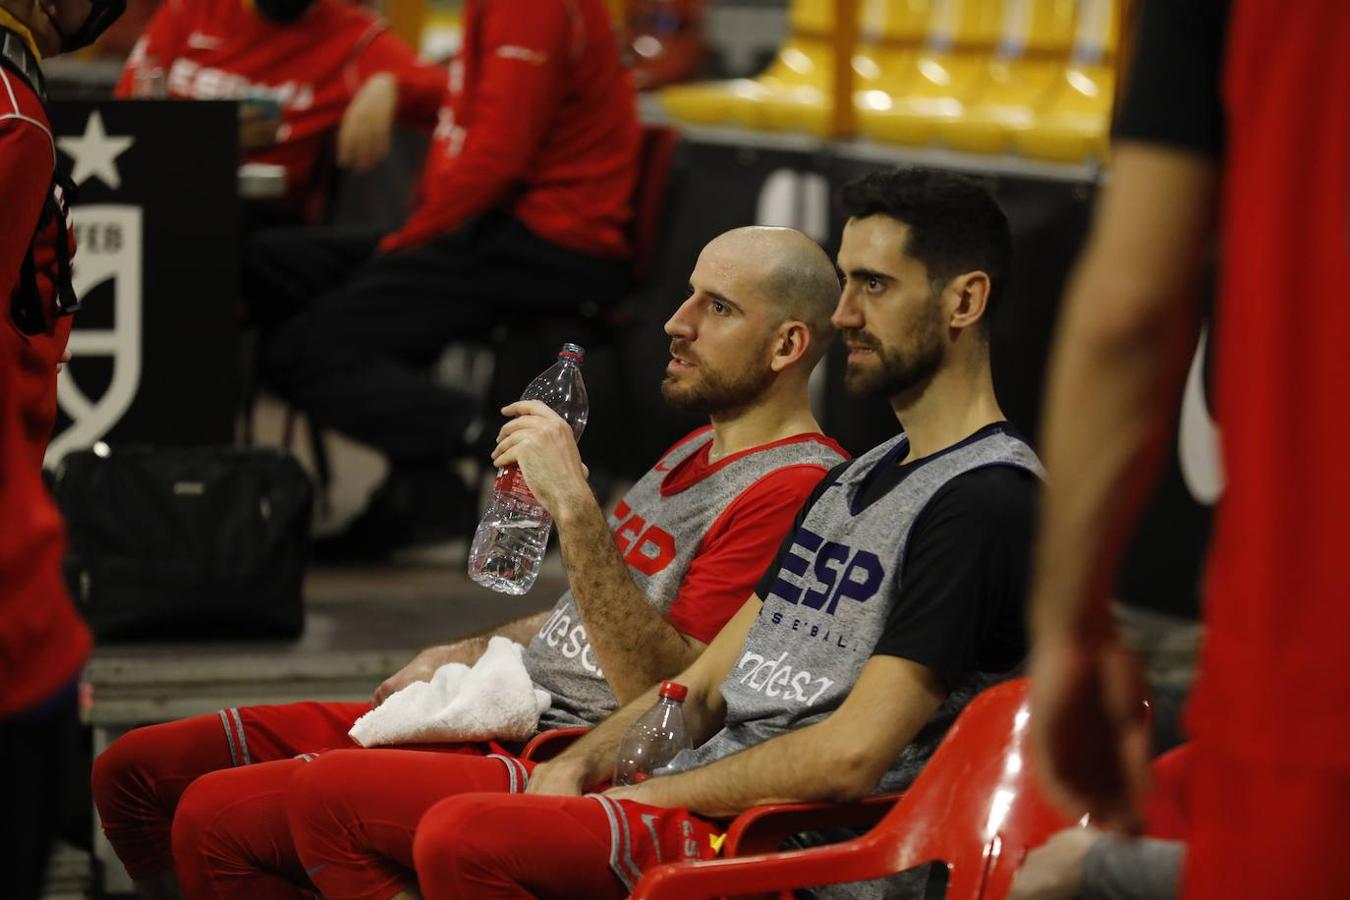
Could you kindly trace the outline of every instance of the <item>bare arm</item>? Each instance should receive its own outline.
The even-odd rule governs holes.
[[[371,700],[376,707],[385,701],[391,694],[416,681],[429,681],[437,669],[448,663],[456,662],[472,666],[485,651],[491,636],[501,636],[522,644],[527,644],[534,636],[546,621],[550,611],[543,611],[507,623],[490,632],[451,643],[427,648],[421,651],[404,667],[381,683]]]
[[[548,407],[537,401],[522,401],[504,408],[506,414],[515,417],[503,427],[494,456],[494,465],[518,464],[531,490],[556,519],[568,580],[593,648],[607,680],[620,705],[633,700],[654,684],[687,668],[707,646],[670,625],[637,587],[619,553],[603,513],[586,482],[584,469],[569,426]]]
[[[927,667],[899,657],[877,655],[868,661],[845,702],[825,720],[790,732],[703,767],[607,792],[613,796],[663,807],[684,807],[705,816],[728,817],[760,804],[791,802],[838,802],[859,798],[873,791],[900,752],[940,706],[946,694],[939,678]]]
[[[1217,175],[1212,161],[1196,154],[1125,142],[1117,147],[1111,182],[1101,202],[1086,254],[1072,283],[1052,361],[1041,445],[1049,474],[1032,585],[1033,674],[1038,738],[1054,771],[1049,783],[1071,807],[1090,808],[1103,824],[1129,827],[1129,799],[1142,786],[1148,746],[1138,711],[1139,684],[1132,661],[1116,639],[1107,604],[1129,535],[1156,475],[1198,328],[1197,280],[1211,230]]]
[[[739,658],[746,638],[762,605],[757,596],[752,596],[691,665],[674,678],[688,689],[688,694],[683,704],[685,722],[692,743],[697,747],[720,729],[725,717],[725,703],[719,688]],[[621,708],[555,759],[536,768],[527,789],[532,793],[555,794],[575,794],[607,780],[613,772],[619,742],[635,720],[650,709],[657,699],[658,687],[654,686],[639,697]]]
[[[620,704],[629,702],[653,685],[688,667],[702,652],[707,645],[678,631],[634,584],[599,506],[590,492],[563,507],[558,521],[560,542],[572,592],[587,629],[593,649],[610,686]]]

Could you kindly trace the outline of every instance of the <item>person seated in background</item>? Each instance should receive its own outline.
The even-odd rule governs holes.
[[[381,452],[389,461],[388,477],[345,532],[315,543],[315,558],[337,561],[383,561],[400,548],[443,541],[459,533],[457,513],[473,508],[475,499],[449,465],[465,449],[464,435],[477,407],[469,394],[432,383],[427,370],[451,341],[485,336],[496,323],[514,318],[575,313],[585,306],[604,306],[620,299],[629,281],[631,209],[641,138],[631,80],[621,64],[610,18],[602,0],[468,0],[463,10],[464,47],[451,66],[448,85],[431,92],[381,73],[368,80],[353,103],[353,114],[388,122],[394,109],[418,110],[436,125],[413,213],[395,232],[329,229],[279,230],[258,235],[244,253],[245,298],[261,319],[284,320],[263,343],[264,378],[309,417]]]
[[[512,404],[495,461],[516,464],[557,525],[570,588],[551,610],[507,624],[496,633],[529,643],[523,659],[531,680],[553,697],[540,728],[591,724],[690,662],[736,610],[804,498],[845,453],[820,433],[809,407],[807,379],[834,334],[829,319],[839,288],[828,255],[799,231],[749,227],[727,233],[706,246],[690,279],[691,292],[667,323],[672,356],[662,390],[667,403],[708,416],[711,424],[681,440],[630,490],[607,521],[591,492],[569,427],[548,408],[533,402]],[[140,889],[149,897],[170,889],[174,860],[186,896],[281,896],[308,888],[307,869],[323,892],[335,896],[397,888],[410,873],[413,830],[421,813],[440,798],[468,788],[506,790],[523,772],[518,746],[458,745],[452,754],[390,749],[340,750],[308,762],[315,750],[357,747],[347,733],[370,703],[298,704],[233,710],[131,731],[94,762],[93,789],[105,833]],[[294,776],[304,777],[311,823],[330,813],[353,818],[351,831],[322,833],[332,860],[301,864],[287,824],[286,789]],[[378,688],[373,703],[453,662],[472,663],[485,651],[485,637],[426,649]]]
[[[328,202],[329,180],[326,175],[333,163],[361,170],[376,162],[389,138],[390,122],[375,120],[349,104],[370,75],[382,72],[436,91],[445,82],[445,67],[426,66],[375,14],[348,0],[163,0],[130,54],[114,92],[115,96],[241,101],[240,145],[247,161],[283,165],[287,190],[280,200],[249,203],[245,233],[267,225],[316,223]]]
[[[812,493],[747,602],[700,656],[675,679],[687,688],[684,716],[694,746],[646,781],[582,797],[608,782],[620,739],[657,698],[651,689],[532,773],[525,796],[470,795],[444,800],[422,817],[413,853],[421,893],[428,898],[550,896],[623,897],[649,865],[715,855],[722,819],[764,803],[846,801],[911,783],[961,708],[981,690],[1016,673],[1027,651],[1023,618],[1031,538],[1042,469],[1034,453],[1007,423],[994,393],[989,356],[988,313],[1003,284],[1011,243],[1007,220],[991,196],[975,181],[943,172],[875,173],[840,190],[847,221],[838,258],[845,285],[833,318],[848,347],[846,386],[887,396],[904,432],[829,474]]]
[[[1185,856],[1189,818],[1186,783],[1192,755],[1190,745],[1183,745],[1156,758],[1150,766],[1152,785],[1143,802],[1143,836],[1127,836],[1090,827],[1073,827],[1062,830],[1028,854],[1015,878],[1007,900],[1173,900],[1181,893],[1181,870]]]

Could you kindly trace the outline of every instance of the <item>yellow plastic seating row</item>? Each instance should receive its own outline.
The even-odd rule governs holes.
[[[673,86],[662,91],[662,100],[670,114],[680,120],[705,124],[728,124],[757,129],[800,130],[823,136],[828,134],[831,109],[834,57],[833,37],[836,3],[832,0],[793,0],[789,8],[789,35],[767,70],[756,78]]]
[[[1018,152],[1028,156],[1068,162],[1104,156],[1114,84],[1113,51],[1116,39],[1118,0],[859,0],[859,41],[852,58],[856,133],[872,140],[912,145],[936,145],[980,153]],[[690,122],[797,131],[828,137],[833,118],[833,0],[792,0],[790,36],[767,71],[757,78],[667,88],[662,97],[671,116]]]

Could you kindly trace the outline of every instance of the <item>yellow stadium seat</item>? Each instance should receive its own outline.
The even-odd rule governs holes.
[[[932,0],[925,45],[908,63],[898,68],[889,65],[875,82],[854,95],[859,133],[876,140],[906,144],[927,144],[935,137],[938,123],[960,115],[971,93],[977,88],[989,54],[999,38],[1002,8],[1001,0]]]
[[[1076,0],[1009,0],[1005,5],[1003,32],[998,50],[988,62],[979,87],[964,106],[961,115],[938,122],[938,140],[947,146],[964,151],[995,154],[1011,150],[1012,131],[1032,127],[1038,110],[1049,100],[1073,43]]]
[[[1118,0],[1080,0],[1074,46],[1070,60],[1056,80],[1048,97],[1031,124],[1011,129],[1014,147],[1025,156],[1062,162],[1082,162],[1094,159],[1105,160],[1109,151],[1109,131],[1115,87],[1114,57],[1119,25]]]
[[[778,130],[797,130],[828,137],[832,121],[834,65],[835,53],[832,38],[813,38],[791,40],[781,48],[773,66],[756,80],[767,88],[761,103],[741,105],[732,113],[738,123],[748,127]]]
[[[875,99],[888,98],[891,90],[903,94],[903,83],[916,72],[915,61],[926,34],[933,0],[861,0],[859,7],[859,43],[851,61],[854,75],[853,101],[857,110],[863,109]]]
[[[668,112],[677,119],[705,124],[737,124],[753,128],[795,128],[824,136],[829,132],[832,104],[834,0],[792,0],[789,11],[790,35],[767,70],[756,78],[673,86],[662,91],[661,98]]]

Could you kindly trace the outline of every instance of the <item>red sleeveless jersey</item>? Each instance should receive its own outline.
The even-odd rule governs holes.
[[[1350,563],[1350,264],[1350,32],[1350,5],[1343,0],[1233,0],[1222,88],[1227,127],[1223,189],[1217,407],[1228,486],[1220,507],[1208,573],[1206,662],[1193,707],[1197,728],[1239,755],[1350,765]]]

